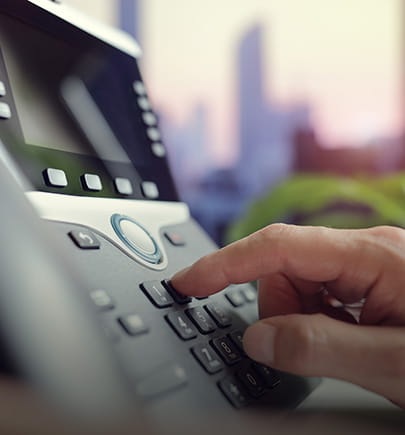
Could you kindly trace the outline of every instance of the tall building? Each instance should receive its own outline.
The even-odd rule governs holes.
[[[242,38],[238,52],[237,67],[238,81],[239,113],[239,170],[241,181],[244,186],[252,185],[257,178],[257,174],[249,174],[249,168],[253,167],[256,160],[254,153],[261,145],[263,141],[263,127],[266,111],[264,77],[263,52],[263,31],[261,25],[254,25]]]
[[[292,142],[293,132],[297,129],[307,128],[310,124],[310,118],[311,108],[304,102],[289,106],[282,106],[272,95],[268,96],[268,78],[265,73],[264,62],[265,48],[263,42],[263,28],[259,25],[254,25],[241,39],[238,54],[239,127],[239,151],[238,176],[241,187],[246,197],[252,197],[264,194],[276,183],[288,176],[293,166],[294,150]]]
[[[118,10],[119,22],[120,28],[133,36],[139,43],[140,39],[140,6],[141,0],[118,0],[118,4],[119,12]]]

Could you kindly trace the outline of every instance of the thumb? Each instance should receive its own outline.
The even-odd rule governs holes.
[[[362,326],[344,323],[321,314],[311,315],[292,314],[261,320],[247,329],[243,340],[246,353],[255,360],[279,370],[305,376],[324,376],[349,381],[386,397],[398,403],[405,403],[405,333],[405,328]]]

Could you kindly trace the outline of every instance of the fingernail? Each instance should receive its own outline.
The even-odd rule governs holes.
[[[262,322],[258,322],[247,329],[243,338],[243,342],[246,353],[254,360],[271,365],[274,361],[276,328],[272,325]]]

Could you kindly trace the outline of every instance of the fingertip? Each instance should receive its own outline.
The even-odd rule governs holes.
[[[263,322],[257,322],[247,329],[243,337],[243,342],[244,348],[249,357],[256,361],[270,365],[274,362],[276,328],[271,324]]]

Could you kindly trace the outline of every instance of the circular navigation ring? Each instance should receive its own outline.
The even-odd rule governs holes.
[[[151,264],[159,264],[162,260],[162,254],[156,242],[146,229],[130,217],[118,214],[114,214],[111,218],[111,224],[117,235],[124,244],[142,259]]]

